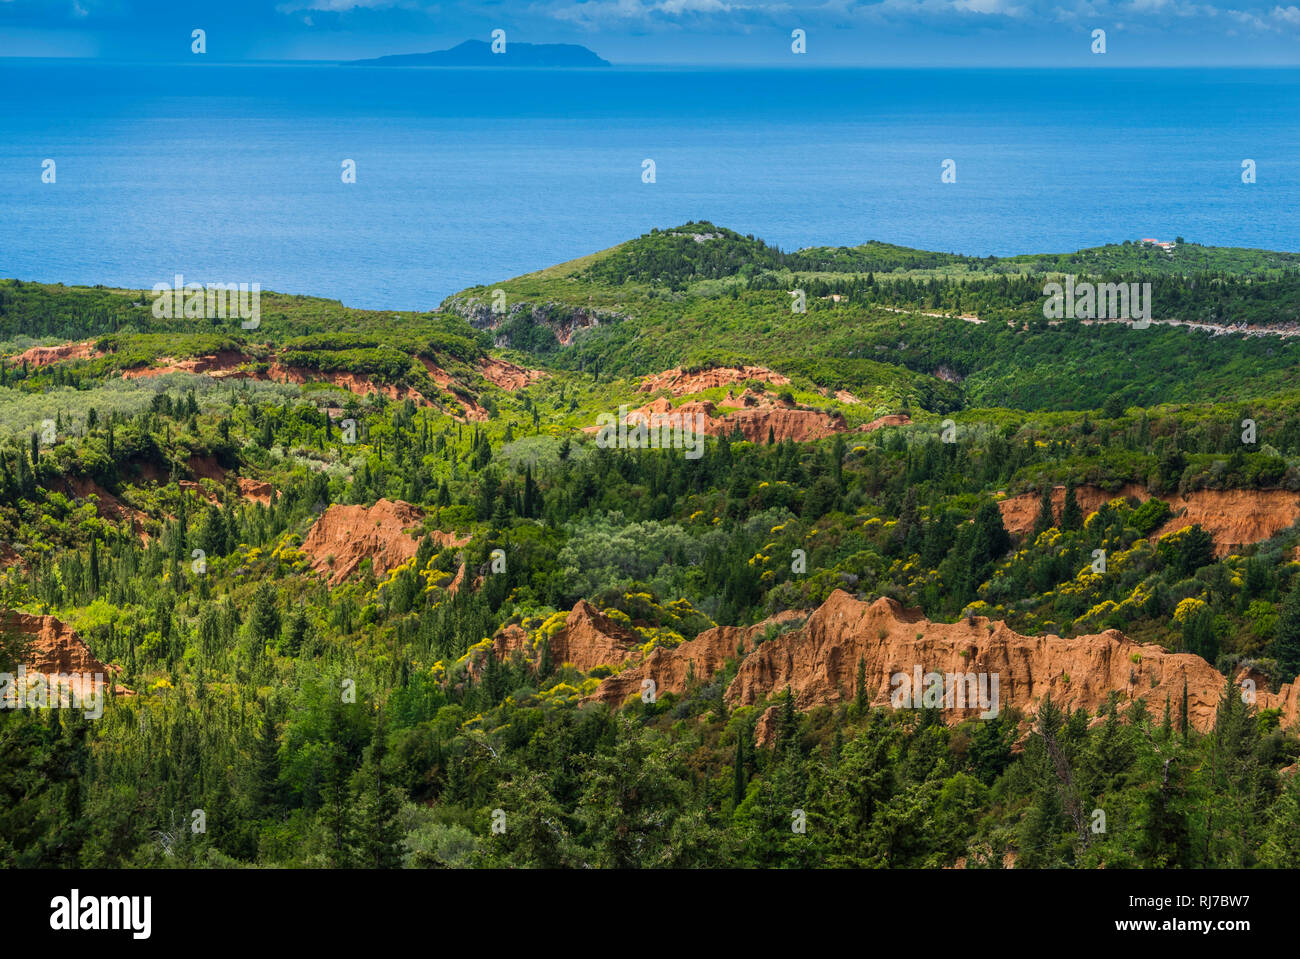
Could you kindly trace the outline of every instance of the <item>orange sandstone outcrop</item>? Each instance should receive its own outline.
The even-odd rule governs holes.
[[[716,626],[700,633],[696,638],[672,648],[655,647],[643,662],[605,680],[586,701],[602,702],[614,707],[622,705],[629,696],[640,695],[645,679],[653,680],[657,691],[682,692],[692,671],[698,681],[708,681],[723,668],[728,658],[740,658],[754,649],[756,637],[763,635],[770,623],[800,618],[800,613],[787,611],[751,627]]]
[[[1198,655],[1169,653],[1157,645],[1135,643],[1116,630],[1073,638],[1021,636],[1002,623],[976,617],[953,624],[935,623],[885,597],[867,605],[838,590],[809,619],[804,628],[765,643],[744,660],[726,695],[729,701],[742,705],[754,704],[789,687],[800,710],[830,704],[854,693],[858,657],[865,661],[868,699],[875,705],[889,705],[895,673],[913,675],[917,665],[925,672],[997,675],[999,708],[1016,707],[1031,715],[1046,694],[1062,705],[1096,712],[1113,690],[1124,703],[1142,697],[1154,718],[1162,715],[1166,697],[1176,709],[1186,682],[1190,722],[1201,731],[1211,726],[1226,678]],[[1300,720],[1300,698],[1293,687],[1284,686],[1278,695],[1258,690],[1258,708],[1282,708],[1284,728]],[[945,709],[945,719],[953,724],[982,713],[977,707]]]
[[[1058,704],[1095,713],[1114,691],[1122,705],[1141,698],[1154,719],[1162,716],[1166,698],[1176,711],[1186,684],[1190,723],[1202,731],[1211,727],[1226,678],[1198,655],[1168,652],[1156,645],[1135,643],[1116,630],[1073,638],[1022,636],[1003,623],[976,616],[953,624],[935,623],[885,597],[867,604],[838,589],[802,625],[758,645],[744,657],[724,697],[735,706],[757,705],[789,688],[800,711],[835,704],[856,695],[857,662],[864,661],[867,699],[875,706],[890,707],[894,676],[932,673],[986,675],[984,689],[991,695],[996,675],[998,711],[1016,707],[1031,716],[1048,693]],[[694,660],[696,675],[706,679],[728,655],[734,655],[743,630],[720,626],[675,649],[652,654],[641,666],[605,680],[590,699],[618,706],[647,679],[653,679],[659,692],[682,692],[688,663]],[[1300,684],[1289,684],[1273,695],[1261,686],[1257,691],[1257,707],[1280,709],[1283,729],[1300,721]],[[980,716],[986,710],[970,701],[964,709],[955,702],[942,713],[949,725]],[[770,717],[756,728],[760,743],[769,742],[772,728]],[[745,637],[749,648],[754,626]]]
[[[228,471],[218,463],[215,457],[192,455],[188,461],[188,467],[195,477],[202,479],[204,478],[213,480],[219,483],[223,481]]]
[[[242,477],[238,479],[238,487],[241,497],[265,505],[270,504],[274,489],[271,484]]]
[[[203,487],[200,482],[189,480],[179,480],[178,485],[181,490],[195,493],[200,497],[215,505],[219,503],[217,496]]]
[[[799,442],[817,440],[841,432],[846,428],[842,415],[812,410],[792,409],[772,405],[741,409],[724,417],[719,423],[715,432],[731,431],[738,426],[746,440],[757,443],[765,443],[770,436],[778,443],[788,439]]]
[[[381,394],[394,401],[401,402],[408,399],[420,406],[431,406],[430,401],[413,386],[377,382],[364,375],[348,371],[326,371],[272,360],[264,371],[244,367],[257,361],[240,351],[228,350],[189,358],[160,357],[154,364],[125,370],[122,374],[123,379],[149,378],[177,372],[203,374],[216,379],[233,378],[301,384],[320,382],[329,383],[359,396]],[[488,360],[482,371],[485,377],[501,384],[517,382],[521,377],[528,382],[542,375],[541,371],[526,370],[498,360]],[[441,389],[449,389],[455,382],[454,378],[430,359],[419,357],[434,381]],[[478,403],[457,393],[457,398],[466,408],[467,420],[487,420],[489,415]]]
[[[93,340],[82,342],[72,342],[46,347],[33,347],[13,357],[10,364],[20,366],[25,362],[30,366],[41,367],[65,360],[92,358],[101,355],[93,346]]]
[[[394,401],[401,402],[409,399],[421,407],[429,405],[428,400],[413,387],[376,382],[361,374],[348,371],[325,371],[307,367],[287,365],[277,361],[270,364],[267,375],[272,381],[299,384],[318,382],[326,382],[360,396],[381,394]]]
[[[752,381],[759,381],[783,386],[791,382],[783,375],[761,366],[741,366],[737,367],[718,367],[688,372],[675,368],[644,378],[638,388],[640,392],[652,393],[661,390],[678,397],[700,392],[707,389]]]
[[[905,426],[912,423],[910,416],[903,414],[890,414],[878,418],[868,423],[862,425],[858,427],[858,431],[865,432],[872,432],[883,427],[896,426]]]
[[[1200,490],[1170,500],[1175,515],[1159,531],[1160,536],[1197,523],[1213,534],[1217,555],[1222,556],[1239,550],[1242,546],[1267,539],[1288,528],[1300,518],[1300,494],[1284,490]]]
[[[103,686],[117,673],[122,672],[121,667],[107,665],[98,660],[71,627],[52,616],[33,615],[15,611],[2,611],[0,615],[0,632],[20,635],[27,640],[22,661],[29,674],[34,673],[50,676],[61,674],[74,676],[70,683],[77,695],[90,695],[95,687]],[[118,693],[130,693],[122,687],[115,687]]]
[[[490,382],[510,392],[525,388],[533,382],[545,376],[544,371],[524,368],[498,358],[490,357],[483,360],[479,365],[479,372]]]
[[[306,536],[301,548],[312,559],[311,568],[329,577],[330,586],[339,584],[356,571],[364,559],[370,558],[374,572],[378,575],[402,564],[415,555],[419,544],[419,527],[424,516],[421,509],[409,503],[380,499],[371,507],[333,504],[319,517]],[[431,534],[442,545],[464,546],[470,537],[458,538],[453,534],[435,531]]]
[[[1300,494],[1284,490],[1195,490],[1185,495],[1162,496],[1170,505],[1173,515],[1154,535],[1158,537],[1198,523],[1213,535],[1216,556],[1228,555],[1246,545],[1267,539],[1288,528],[1300,519]],[[1040,493],[1030,492],[1007,498],[998,503],[1007,531],[1022,535],[1031,532],[1038,513]],[[1092,486],[1082,485],[1076,488],[1076,496],[1085,515],[1112,499],[1134,497],[1144,502],[1152,495],[1140,485],[1128,484],[1114,493]],[[1064,501],[1065,486],[1055,486],[1052,492],[1054,515],[1059,524]]]
[[[175,372],[202,374],[215,378],[243,378],[252,375],[237,368],[250,360],[238,350],[223,350],[216,353],[180,359],[169,357],[162,357],[153,365],[123,370],[122,379],[149,378]]]
[[[582,672],[588,672],[598,666],[617,666],[623,663],[643,641],[635,631],[610,619],[585,600],[579,600],[568,615],[565,626],[549,639],[550,660],[555,664],[570,663]],[[528,660],[534,661],[539,657],[524,630],[513,624],[499,631],[494,640],[494,651],[498,658],[506,659],[517,651],[522,651]]]
[[[1028,492],[1001,500],[998,504],[1006,529],[1013,534],[1022,535],[1032,531],[1038,514],[1041,492]],[[1125,499],[1132,497],[1144,501],[1151,496],[1144,488],[1135,484],[1127,484],[1117,491],[1107,491],[1095,486],[1087,485],[1077,486],[1075,492],[1076,498],[1085,516],[1111,500],[1118,498]],[[1053,511],[1056,523],[1060,522],[1064,504],[1065,486],[1060,484],[1052,489]]]
[[[660,397],[650,403],[627,412],[627,420],[630,428],[641,422],[652,429],[677,423],[677,417],[685,417],[684,422],[694,429],[697,413],[702,415],[702,432],[707,435],[730,435],[738,429],[745,440],[757,443],[766,443],[770,435],[778,442],[788,439],[798,442],[817,440],[846,430],[844,418],[840,414],[794,408],[768,400],[763,396],[746,391],[739,400],[742,407],[717,416],[717,407],[711,401],[688,401],[675,406],[667,397]],[[584,428],[587,433],[598,433],[599,425]]]

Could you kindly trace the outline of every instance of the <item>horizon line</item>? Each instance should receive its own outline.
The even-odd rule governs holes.
[[[725,61],[684,60],[608,61],[605,66],[553,66],[395,65],[375,66],[387,70],[491,70],[594,71],[615,68],[673,68],[818,70],[832,69],[893,70],[969,70],[973,69],[1030,70],[1210,70],[1255,69],[1300,70],[1300,58],[1293,62],[1260,63],[1256,62],[1081,64],[1025,63],[1008,64],[975,62],[938,64],[923,62],[875,63],[867,64],[850,61],[806,62],[799,63],[749,60]],[[208,59],[136,59],[120,57],[91,57],[75,55],[44,55],[2,54],[0,61],[43,61],[166,66],[192,65],[223,66],[258,65],[328,65],[363,64],[388,57],[417,56],[422,54],[391,54],[374,57],[345,58],[267,57],[224,60]]]

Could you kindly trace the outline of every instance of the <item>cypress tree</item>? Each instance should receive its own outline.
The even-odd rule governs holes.
[[[733,762],[733,809],[739,807],[744,798],[746,786],[745,751],[744,735],[742,730],[738,730],[735,756]]]
[[[791,688],[787,686],[781,703],[777,728],[776,747],[776,753],[781,754],[793,749],[796,744],[797,724],[797,717],[794,706],[794,700]]]
[[[1189,733],[1189,712],[1188,689],[1187,682],[1185,678],[1181,696],[1179,726],[1184,742],[1187,741]]]

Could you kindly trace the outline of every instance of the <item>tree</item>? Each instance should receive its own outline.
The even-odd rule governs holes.
[[[1055,867],[1061,865],[1060,851],[1062,827],[1064,823],[1063,807],[1056,783],[1048,782],[1039,787],[1033,803],[1018,832],[1017,841],[1018,856],[1017,863],[1018,868],[1038,869]]]
[[[1189,733],[1189,698],[1187,681],[1185,678],[1180,701],[1179,720],[1179,728],[1184,742],[1188,741]]]
[[[1126,409],[1126,401],[1123,395],[1119,394],[1110,394],[1106,399],[1102,408],[1102,417],[1109,419],[1116,419],[1123,415]]]
[[[587,850],[575,841],[567,824],[564,811],[551,795],[546,786],[546,777],[537,771],[521,770],[500,786],[496,808],[490,812],[492,825],[500,822],[500,828],[491,828],[489,848],[493,860],[490,864],[501,867],[554,869],[586,865],[588,858]]]
[[[250,802],[257,818],[267,818],[273,814],[278,805],[280,768],[279,757],[279,740],[275,722],[269,706],[264,706],[259,735],[250,766],[249,785]]]
[[[1142,790],[1137,813],[1139,834],[1136,848],[1142,865],[1157,868],[1164,868],[1190,865],[1190,831],[1186,814],[1182,808],[1186,790],[1182,782],[1181,765],[1173,758],[1166,758],[1160,765],[1160,778],[1158,782],[1153,781]]]
[[[584,826],[583,839],[590,846],[595,865],[612,868],[689,866],[710,865],[717,855],[717,838],[695,813],[679,826],[677,820],[692,809],[690,785],[683,776],[683,745],[665,740],[626,717],[619,718],[616,744],[583,759],[582,793],[576,814]]]
[[[365,868],[380,869],[399,868],[401,864],[401,842],[402,834],[397,818],[403,801],[399,790],[387,781],[385,767],[387,755],[386,733],[383,712],[378,712],[375,718],[372,742],[365,752],[365,758],[359,774],[352,844],[358,863]]]
[[[1215,616],[1213,611],[1207,604],[1198,607],[1186,617],[1183,623],[1183,636],[1185,649],[1200,656],[1210,663],[1214,663],[1218,657],[1219,645],[1217,631],[1215,627]]]
[[[1056,525],[1052,499],[1052,487],[1050,482],[1046,482],[1043,486],[1040,497],[1039,508],[1034,524],[1032,534],[1035,539],[1042,533]]]
[[[1296,586],[1289,591],[1281,605],[1276,634],[1270,646],[1270,654],[1278,663],[1280,682],[1292,682],[1300,672],[1300,586]]]
[[[1264,795],[1264,771],[1259,758],[1260,731],[1254,707],[1246,702],[1230,677],[1225,680],[1216,715],[1215,726],[1210,736],[1208,761],[1210,798],[1205,804],[1207,855],[1207,865],[1245,869],[1255,864],[1255,826]]]
[[[775,751],[778,756],[797,747],[798,719],[794,704],[794,699],[791,688],[787,686],[782,698],[776,720]]]
[[[917,492],[915,486],[909,485],[905,492],[897,521],[891,535],[891,540],[899,546],[903,555],[909,555],[920,538],[920,525],[919,511],[917,505]]]
[[[1082,529],[1084,517],[1080,506],[1078,502],[1073,481],[1069,480],[1066,484],[1064,502],[1061,519],[1061,530],[1066,531],[1076,531]]]
[[[972,523],[962,527],[948,561],[952,566],[953,592],[959,608],[976,596],[978,587],[986,580],[996,560],[1006,553],[1011,543],[997,504],[991,500],[986,500],[977,509]]]
[[[350,864],[347,839],[352,829],[353,804],[350,800],[349,777],[354,766],[345,741],[345,719],[341,702],[334,700],[327,705],[326,734],[322,745],[320,795],[321,801],[320,820],[324,833],[324,855],[331,868],[343,868]]]
[[[965,755],[975,776],[983,783],[991,786],[1012,761],[1013,756],[1012,749],[1016,736],[1015,724],[1007,720],[1004,712],[995,717],[976,723]]]
[[[297,607],[290,615],[285,631],[285,649],[290,656],[297,657],[300,653],[309,628],[307,617],[302,607]]]
[[[259,586],[255,596],[249,622],[251,634],[256,644],[255,653],[260,654],[262,647],[278,639],[281,624],[280,615],[276,601],[276,591],[272,584],[264,582]]]
[[[745,737],[738,728],[736,749],[733,764],[733,809],[737,808],[744,799],[747,780],[745,765]]]
[[[1261,852],[1261,862],[1265,867],[1293,869],[1300,868],[1300,775],[1291,775],[1270,812],[1265,840]]]

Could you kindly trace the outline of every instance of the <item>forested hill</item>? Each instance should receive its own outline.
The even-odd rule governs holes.
[[[590,279],[618,284],[634,281],[674,287],[693,280],[752,275],[767,269],[806,273],[820,272],[843,274],[940,272],[952,275],[1031,275],[1066,272],[1095,274],[1122,273],[1187,277],[1208,272],[1255,278],[1273,277],[1300,271],[1300,253],[1204,246],[1177,238],[1171,250],[1134,240],[1066,253],[1023,254],[1010,257],[979,257],[914,249],[873,240],[853,247],[809,247],[786,253],[760,239],[701,221],[666,230],[656,230],[597,255],[579,274]]]
[[[613,374],[645,374],[678,364],[761,363],[827,388],[878,391],[931,410],[986,405],[1046,409],[1096,409],[1115,393],[1132,403],[1224,401],[1282,392],[1296,386],[1294,334],[1300,334],[1300,254],[1178,244],[1170,250],[1131,241],[1072,253],[980,258],[924,251],[874,242],[854,247],[812,248],[789,252],[706,221],[653,232],[607,250],[504,282],[472,288],[446,300],[442,308],[492,332],[494,342],[526,351],[538,363]],[[1068,274],[1080,282],[1150,284],[1150,328],[1045,319],[1045,284]],[[1268,337],[1228,335],[1239,326]]]
[[[989,407],[1058,410],[1169,403],[1234,402],[1281,394],[1299,386],[1300,254],[1203,246],[1179,241],[1171,250],[1131,241],[1070,253],[981,258],[917,250],[874,241],[851,247],[814,247],[791,252],[702,220],[652,232],[604,251],[502,282],[470,288],[428,312],[357,310],[326,299],[262,292],[260,324],[246,331],[237,318],[156,317],[149,292],[0,280],[0,348],[13,357],[35,344],[93,340],[84,366],[57,374],[63,379],[145,367],[155,359],[233,355],[243,371],[263,374],[277,361],[339,374],[356,373],[429,396],[441,388],[430,379],[430,364],[463,380],[464,367],[480,364],[490,348],[510,348],[536,368],[597,372],[606,377],[647,375],[675,367],[761,364],[818,391],[850,391],[880,413]],[[1045,285],[1065,274],[1080,282],[1150,284],[1150,328],[1044,317]]]

